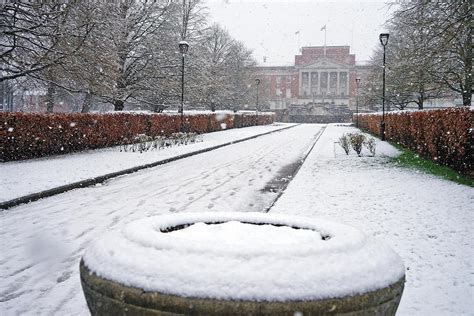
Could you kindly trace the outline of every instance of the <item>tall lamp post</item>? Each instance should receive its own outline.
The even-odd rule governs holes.
[[[256,86],[256,125],[258,125],[258,111],[259,107],[258,102],[258,95],[259,97],[258,91],[259,85],[261,81],[261,80],[257,78],[256,80],[255,78]]]
[[[180,115],[180,131],[183,132],[184,130],[184,80],[184,76],[185,70],[184,66],[185,60],[185,55],[188,51],[189,45],[186,41],[180,41],[178,45],[179,47],[180,52],[182,55],[182,66],[181,87],[181,103],[179,111]]]
[[[386,49],[386,45],[388,44],[389,34],[387,33],[381,33],[379,36],[380,41],[383,47],[383,88],[382,109],[382,119],[380,127],[380,134],[381,140],[385,140],[385,59],[386,53],[385,55]]]
[[[359,105],[359,90],[361,78],[357,77],[356,80],[356,94],[357,92],[356,101],[356,125],[357,129],[359,126],[358,122],[359,120],[358,113],[359,113],[358,109]]]

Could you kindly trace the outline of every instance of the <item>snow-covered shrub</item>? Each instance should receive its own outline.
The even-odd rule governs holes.
[[[338,144],[343,148],[347,156],[348,154],[349,156],[350,146],[350,139],[348,135],[349,134],[343,134],[338,140]]]
[[[202,140],[197,133],[184,133],[181,132],[177,133],[172,133],[169,137],[163,136],[158,136],[154,137],[144,134],[140,134],[136,136],[131,144],[127,144],[120,146],[120,151],[128,152],[128,151],[141,153],[145,151],[162,149],[168,147],[176,145],[185,145],[199,141],[203,141]]]
[[[348,135],[350,140],[350,142],[352,149],[356,152],[358,156],[362,156],[361,155],[362,148],[366,138],[365,135],[358,133],[352,133]]]
[[[367,137],[364,143],[365,147],[368,149],[372,156],[373,157],[375,156],[376,150],[376,142],[374,138],[370,137],[368,139]]]

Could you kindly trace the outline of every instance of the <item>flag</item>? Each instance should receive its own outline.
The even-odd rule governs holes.
[[[301,34],[300,33],[299,29],[296,33],[295,31],[295,35]]]
[[[324,25],[321,29],[320,31],[326,30],[326,25]]]

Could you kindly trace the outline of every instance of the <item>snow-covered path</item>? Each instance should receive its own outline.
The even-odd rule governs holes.
[[[286,191],[272,208],[271,213],[279,213],[301,215],[332,220],[354,226],[388,243],[403,258],[406,268],[406,281],[404,293],[397,315],[474,315],[474,237],[473,231],[474,217],[474,189],[411,170],[399,168],[387,163],[381,154],[393,154],[393,147],[381,142],[377,143],[378,157],[358,157],[353,153],[347,157],[340,147],[334,144],[342,133],[352,132],[356,130],[349,127],[329,126]]]
[[[284,167],[302,158],[313,143],[322,125],[302,125],[290,129],[170,163],[111,180],[102,185],[72,191],[8,210],[0,213],[1,228],[0,233],[1,244],[0,275],[1,280],[0,295],[0,314],[87,315],[88,311],[81,290],[78,273],[79,260],[90,241],[107,231],[135,219],[153,215],[172,212],[211,211],[261,211],[271,202],[275,195],[271,193],[262,193],[261,189]]]
[[[151,150],[143,153],[129,152],[120,152],[120,146],[49,157],[0,163],[0,203],[30,194],[91,178],[96,177],[130,168],[147,164],[172,157],[232,142],[295,125],[287,123],[276,124],[226,130],[201,135],[203,141],[183,146],[175,146],[162,150]]]

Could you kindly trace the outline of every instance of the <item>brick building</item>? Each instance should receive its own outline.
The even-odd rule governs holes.
[[[366,67],[356,65],[355,55],[350,53],[350,46],[315,46],[311,47],[302,47],[300,55],[295,56],[294,66],[285,66],[257,67],[256,74],[262,81],[263,85],[262,93],[269,104],[271,109],[278,113],[285,121],[304,122],[328,122],[333,121],[337,122],[349,120],[353,111],[355,111],[356,93],[356,77],[365,77]]]

